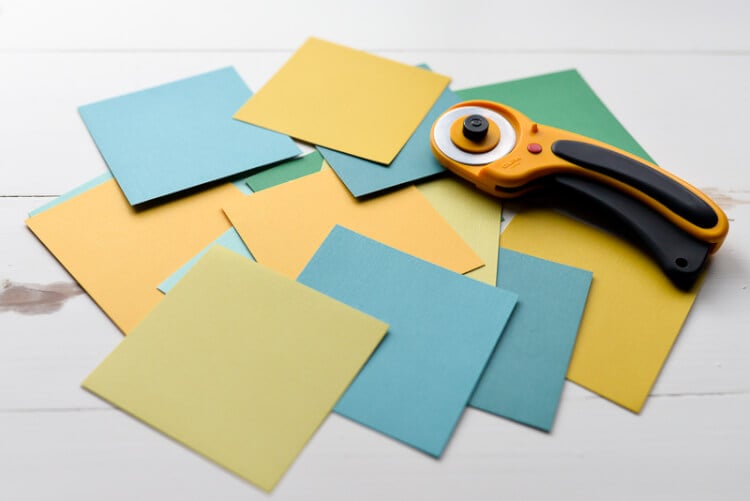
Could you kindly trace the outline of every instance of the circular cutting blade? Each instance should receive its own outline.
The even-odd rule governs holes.
[[[462,106],[450,110],[442,115],[435,124],[433,130],[434,143],[442,153],[456,162],[468,165],[482,165],[490,163],[505,156],[516,146],[516,132],[508,120],[500,114],[487,108],[476,106]],[[451,127],[455,121],[472,114],[478,114],[495,123],[500,131],[500,140],[494,148],[484,153],[471,153],[460,149],[453,142],[450,135]]]

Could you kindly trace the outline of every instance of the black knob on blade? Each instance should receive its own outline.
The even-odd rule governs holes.
[[[475,142],[482,141],[487,135],[489,128],[489,121],[484,117],[477,114],[469,115],[464,121],[463,126],[463,135],[468,139]]]

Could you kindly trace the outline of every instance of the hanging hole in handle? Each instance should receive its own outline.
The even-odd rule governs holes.
[[[683,268],[687,267],[688,263],[687,259],[683,257],[677,257],[674,262],[676,266],[680,267],[678,268]]]

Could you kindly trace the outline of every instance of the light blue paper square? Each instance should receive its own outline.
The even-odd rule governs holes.
[[[83,184],[74,188],[67,192],[47,202],[41,206],[29,212],[29,217],[34,216],[88,191],[103,183],[112,179],[113,177],[109,171]],[[246,184],[243,179],[232,181],[233,185],[245,195],[249,195],[253,192]]]
[[[430,141],[430,131],[435,120],[449,107],[461,101],[450,89],[446,88],[400,152],[388,167],[380,164],[323,147],[317,147],[328,163],[354,197],[370,195],[391,188],[403,185],[445,172],[444,168],[439,164],[431,150]]]
[[[390,324],[389,332],[373,355],[334,408],[338,413],[437,457],[441,455],[512,312],[517,298],[516,294],[479,282],[426,262],[343,228],[337,225],[299,276],[298,281]]]
[[[232,119],[232,115],[253,94],[233,68],[230,67],[80,107],[79,112],[113,175],[132,206],[296,156],[301,151],[288,136]]]
[[[519,300],[513,315],[471,399],[471,406],[547,431],[552,427],[560,399],[563,386],[592,279],[592,272],[541,259],[506,249],[501,249],[499,254],[497,286],[519,293]]]

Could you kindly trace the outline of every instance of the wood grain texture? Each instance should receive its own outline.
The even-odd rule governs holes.
[[[441,462],[434,460],[337,416],[330,416],[270,498],[282,500],[311,499],[730,499],[750,498],[750,434],[747,423],[750,412],[750,175],[746,165],[747,82],[750,76],[750,3],[738,0],[689,0],[681,3],[638,0],[615,5],[584,0],[521,2],[475,2],[472,6],[434,2],[253,1],[175,2],[156,0],[125,2],[4,0],[0,10],[0,283],[33,284],[71,283],[70,277],[22,224],[28,211],[105,171],[106,167],[75,110],[80,105],[232,64],[256,91],[310,34],[414,64],[427,62],[435,71],[452,76],[455,89],[576,67],[630,132],[660,164],[710,193],[729,214],[731,229],[723,248],[712,260],[704,287],[642,414],[638,417],[568,382],[551,436],[471,409],[466,413]],[[80,389],[80,382],[123,337],[86,295],[74,295],[48,314],[26,315],[7,307],[0,312],[0,500],[176,499],[268,499],[258,490]]]

